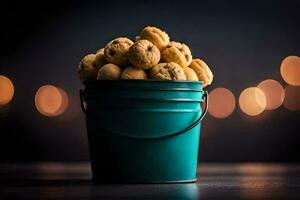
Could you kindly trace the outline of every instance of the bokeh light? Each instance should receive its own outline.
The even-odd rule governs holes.
[[[235,98],[232,92],[229,90],[225,88],[216,88],[210,92],[209,95],[209,105],[208,110],[209,114],[216,118],[225,118],[227,117],[234,111],[235,107]]]
[[[41,87],[40,87],[37,92],[35,96],[35,104],[38,111],[42,114],[49,117],[57,116],[61,114],[65,111],[68,106],[68,97],[64,90],[61,89],[51,85],[45,85]]]
[[[285,95],[284,89],[278,81],[270,79],[268,79],[263,81],[257,86],[257,87],[263,91],[265,95],[266,99],[266,110],[273,110],[281,106],[284,100],[284,93]]]
[[[300,109],[300,86],[287,86],[285,89],[285,95],[284,104],[283,102],[284,107],[288,109],[288,110],[295,111],[299,111]]]
[[[299,86],[300,84],[300,57],[296,56],[288,56],[283,60],[281,64],[280,71],[282,77],[285,81],[287,83],[290,85]]]
[[[6,105],[6,104],[10,102],[13,97],[14,93],[14,87],[12,81],[8,78],[6,76],[0,75],[0,106]]]
[[[262,90],[256,87],[249,87],[242,91],[242,92],[239,97],[239,105],[242,111],[246,114],[251,116],[255,116],[258,115],[264,111],[266,107],[266,98]]]
[[[63,113],[64,113],[67,108],[69,104],[69,99],[67,94],[63,89],[59,88],[58,88],[62,96],[62,100],[61,105],[57,113],[55,114],[59,115]]]

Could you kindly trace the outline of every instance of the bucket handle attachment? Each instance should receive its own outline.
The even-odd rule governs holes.
[[[206,90],[203,94],[203,98],[205,102],[205,106],[202,112],[200,117],[192,124],[180,131],[175,132],[171,134],[150,138],[146,138],[131,136],[124,135],[121,133],[113,132],[113,133],[125,138],[141,140],[153,140],[164,139],[172,137],[185,133],[193,128],[199,124],[202,120],[206,114],[208,110],[208,104],[209,100],[208,93]],[[80,103],[82,111],[84,112],[87,117],[89,117],[90,116],[86,109],[85,105],[84,104],[84,92],[81,88],[80,90]],[[110,131],[105,129],[105,131],[112,132]],[[103,127],[102,129],[104,129]]]

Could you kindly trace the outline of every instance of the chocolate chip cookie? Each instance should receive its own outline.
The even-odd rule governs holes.
[[[192,81],[198,81],[198,79],[197,75],[194,70],[188,67],[184,67],[183,69],[186,76],[187,80]]]
[[[96,53],[96,54],[94,62],[94,66],[96,66],[98,70],[105,64],[107,64],[107,62],[104,55],[104,48],[99,49]]]
[[[121,79],[125,80],[138,79],[147,79],[147,73],[142,69],[136,68],[132,66],[125,68],[121,75]]]
[[[186,78],[185,74],[183,70],[178,64],[174,63],[170,62],[172,63],[160,63],[155,66],[151,69],[150,76],[150,78],[158,80],[186,80]]]
[[[185,45],[185,44],[173,41],[171,41],[162,52],[162,57],[163,61],[168,62],[174,62],[178,64],[182,67],[187,67],[192,61],[192,57],[191,52],[188,46]]]
[[[84,56],[80,62],[78,68],[77,72],[78,72],[80,80],[83,81],[87,81],[96,80],[97,76],[97,72],[98,70],[96,66],[95,67],[94,62],[96,55],[94,54],[91,54]]]
[[[149,41],[157,47],[160,51],[164,49],[168,44],[170,40],[169,41],[169,37],[167,33],[155,27],[147,26],[140,32],[139,36],[136,37],[137,40],[142,40],[144,39]]]
[[[150,69],[159,62],[160,58],[160,52],[158,48],[150,42],[147,40],[140,40],[136,42],[130,47],[130,48],[128,52],[128,58],[131,64],[135,66],[136,68],[145,69]]]
[[[106,46],[104,51],[104,55],[107,62],[112,63],[119,66],[123,66],[129,63],[128,62],[127,54],[130,47],[133,43],[130,39],[123,37],[119,37],[109,42]]]
[[[199,80],[199,81],[203,81],[203,87],[207,87],[206,86],[211,84],[213,80],[213,74],[208,66],[203,60],[199,59],[193,59],[189,67],[193,69],[197,75]]]
[[[109,64],[106,64],[99,69],[97,76],[97,80],[119,80],[120,78],[121,73],[121,69],[116,65],[111,63],[107,63]]]

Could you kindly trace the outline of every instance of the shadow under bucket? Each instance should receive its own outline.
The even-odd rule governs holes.
[[[84,82],[85,90],[80,90],[81,106],[86,116],[86,123],[89,143],[93,181],[99,183],[157,183],[190,182],[196,181],[197,162],[200,134],[201,121],[207,112],[208,94],[202,90],[202,82],[178,81],[127,80],[121,81],[102,81]],[[200,106],[204,99],[206,101],[204,111]]]

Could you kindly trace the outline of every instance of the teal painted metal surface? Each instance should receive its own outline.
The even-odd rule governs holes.
[[[208,95],[202,91],[202,82],[175,81],[149,81],[133,80],[131,81],[108,81],[84,82],[85,88],[81,93],[82,108],[86,114],[86,123],[88,135],[93,176],[94,182],[111,183],[153,183],[158,182],[163,183],[192,181],[196,180],[196,173],[198,152],[200,135],[201,118],[204,116],[200,106],[203,101],[203,97]]]

